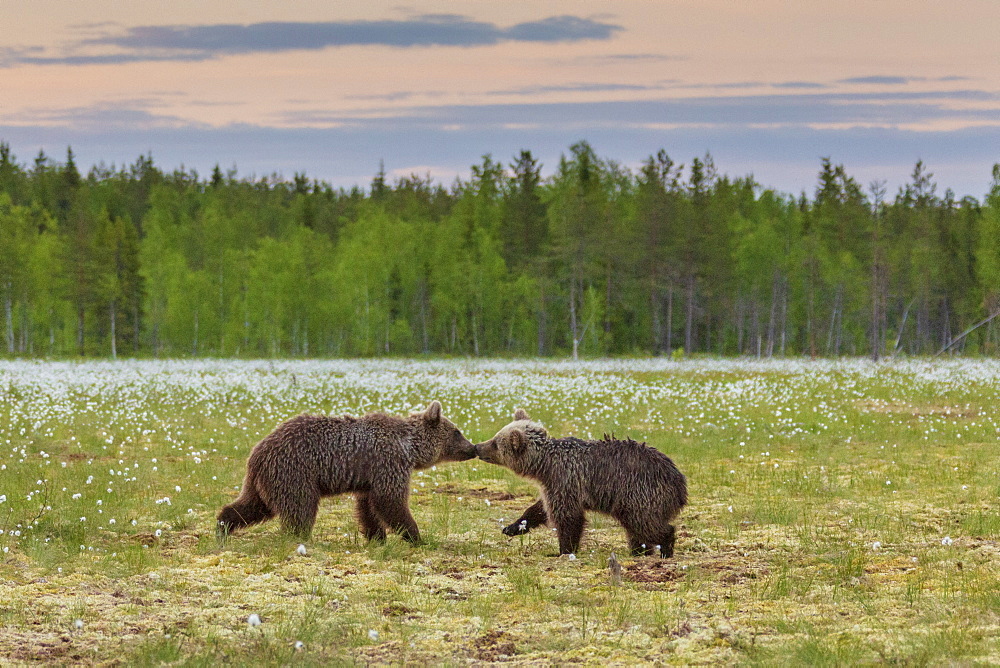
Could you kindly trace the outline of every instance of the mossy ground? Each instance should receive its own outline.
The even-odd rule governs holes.
[[[638,362],[569,364],[538,363],[175,363],[164,365],[0,365],[0,555],[0,661],[99,664],[456,664],[502,662],[525,664],[743,663],[773,665],[1000,663],[999,365],[985,362],[830,363]],[[668,560],[627,557],[623,532],[609,519],[593,515],[577,559],[558,558],[556,538],[547,528],[510,540],[499,531],[535,499],[534,485],[481,461],[448,464],[414,475],[411,506],[426,543],[415,548],[392,536],[384,545],[366,545],[358,534],[350,497],[325,500],[304,556],[274,521],[216,543],[213,517],[236,493],[250,446],[278,422],[299,412],[406,411],[434,398],[473,441],[489,437],[521,405],[558,435],[614,433],[644,439],[669,454],[689,479],[690,504],[681,516],[676,556]],[[614,585],[606,563],[613,551],[623,565],[622,582]]]

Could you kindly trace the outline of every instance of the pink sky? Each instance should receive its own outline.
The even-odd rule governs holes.
[[[394,173],[429,172],[447,182],[489,151],[503,161],[520,148],[532,149],[549,164],[576,139],[589,139],[601,154],[631,166],[662,147],[682,161],[710,150],[723,170],[738,175],[753,172],[762,183],[791,191],[813,187],[820,156],[829,155],[859,177],[903,181],[916,159],[925,158],[943,186],[981,196],[989,183],[989,166],[1000,158],[1000,3],[990,0],[942,2],[601,2],[491,3],[424,2],[414,6],[360,2],[42,2],[0,4],[0,136],[26,162],[41,148],[60,158],[71,143],[81,163],[126,162],[147,151],[168,170],[182,163],[205,171],[217,162],[250,173],[303,171],[339,185],[365,184],[382,159]]]

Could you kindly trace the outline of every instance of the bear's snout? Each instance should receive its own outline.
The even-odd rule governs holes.
[[[467,439],[463,438],[462,441],[463,441],[457,449],[456,460],[459,461],[463,461],[474,458],[476,457],[478,453],[474,444]]]
[[[482,460],[491,463],[495,463],[495,462],[492,456],[496,451],[492,441],[492,440],[476,444],[474,448],[476,455]]]

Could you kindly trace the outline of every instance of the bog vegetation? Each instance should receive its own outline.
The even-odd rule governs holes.
[[[695,361],[637,360],[569,362],[449,361],[197,361],[0,362],[0,658],[8,663],[237,665],[456,664],[479,661],[636,665],[641,663],[803,665],[1000,663],[1000,476],[1000,363],[992,361]],[[423,407],[433,396],[474,441],[490,437],[520,405],[557,435],[597,436],[606,431],[646,440],[671,456],[688,478],[692,503],[681,513],[675,558],[630,558],[618,523],[593,515],[577,559],[561,558],[550,530],[508,539],[500,530],[534,500],[536,487],[499,467],[474,460],[437,466],[413,476],[410,504],[426,545],[413,547],[393,535],[382,545],[368,545],[359,534],[350,498],[324,500],[313,535],[304,545],[268,522],[216,544],[214,514],[237,494],[249,449],[277,423],[300,411],[358,414],[376,408],[400,414]],[[607,568],[612,551],[620,561],[620,571]]]
[[[70,151],[62,164],[42,154],[24,166],[0,143],[0,354],[23,356],[402,356],[427,353],[486,356],[702,352],[752,355],[930,353],[943,349],[995,355],[1000,337],[1000,321],[960,335],[1000,309],[1000,166],[984,178],[984,200],[939,190],[926,166],[918,162],[906,187],[889,194],[882,183],[860,184],[840,166],[823,160],[814,193],[789,196],[765,189],[750,179],[718,175],[709,156],[694,159],[686,169],[661,150],[634,173],[579,142],[544,177],[528,150],[507,167],[488,157],[448,188],[417,175],[389,182],[381,171],[366,189],[337,190],[304,176],[238,179],[217,169],[207,178],[183,169],[165,174],[146,156],[123,168],[99,167],[80,175]]]

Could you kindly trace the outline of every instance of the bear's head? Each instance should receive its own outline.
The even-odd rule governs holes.
[[[491,439],[475,446],[476,454],[484,461],[503,466],[523,475],[531,449],[531,439],[528,435],[547,437],[547,433],[541,425],[532,421],[524,409],[516,409],[514,416],[514,421],[503,428]]]
[[[416,419],[417,426],[415,437],[421,441],[421,450],[433,453],[431,459],[426,465],[448,461],[463,461],[476,457],[475,445],[466,438],[456,426],[442,415],[442,408],[440,403],[435,400],[430,403],[425,411],[411,416]]]

